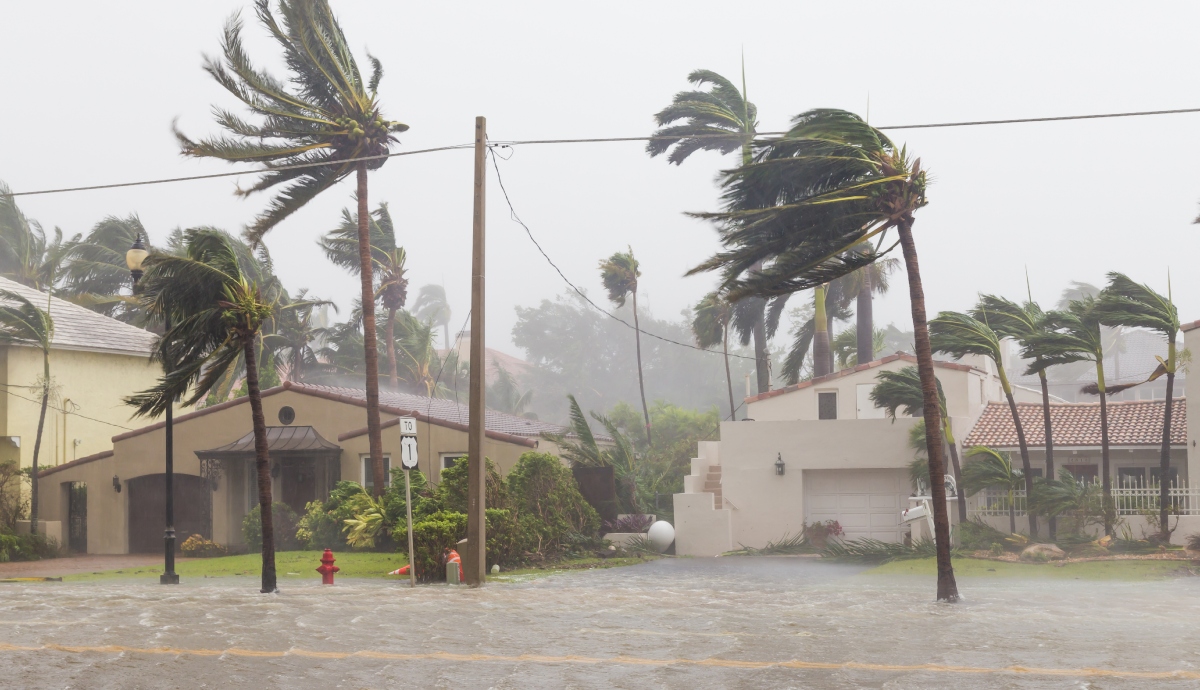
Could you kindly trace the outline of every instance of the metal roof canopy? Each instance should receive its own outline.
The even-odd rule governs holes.
[[[268,426],[267,431],[268,450],[271,455],[297,457],[335,458],[341,455],[341,447],[325,439],[312,426]],[[201,459],[241,458],[255,455],[255,442],[253,430],[236,441],[213,449],[195,451],[196,456]]]

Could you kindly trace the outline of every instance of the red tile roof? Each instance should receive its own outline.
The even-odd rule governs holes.
[[[745,398],[745,403],[751,403],[781,395],[863,371],[879,367],[884,364],[896,361],[903,361],[916,364],[916,357],[906,353],[896,353],[877,360],[839,371],[819,378],[813,379]],[[941,368],[962,371],[982,371],[974,367],[962,364],[934,360],[934,366]]]
[[[1165,400],[1108,402],[1109,446],[1142,446],[1155,447],[1161,445]],[[1091,403],[1051,403],[1050,410],[1052,432],[1055,447],[1097,447],[1101,446],[1100,411],[1099,402]],[[964,441],[965,446],[985,445],[995,448],[1019,448],[1013,418],[1006,402],[991,402]],[[1034,403],[1018,403],[1017,407],[1029,448],[1044,446],[1045,440],[1042,405]],[[1175,398],[1172,409],[1171,444],[1175,446],[1187,446],[1186,399]]]

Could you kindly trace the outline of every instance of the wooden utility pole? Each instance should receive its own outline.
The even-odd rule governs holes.
[[[475,125],[472,287],[469,386],[468,500],[467,553],[462,554],[467,585],[481,587],[486,581],[486,549],[485,500],[486,465],[484,456],[485,420],[485,245],[486,118],[478,116]]]

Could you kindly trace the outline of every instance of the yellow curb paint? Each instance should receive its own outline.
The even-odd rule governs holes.
[[[623,656],[610,657],[556,656],[525,654],[514,656],[441,652],[421,653],[393,653],[371,650],[348,652],[327,652],[298,649],[278,651],[232,648],[224,650],[174,648],[166,647],[144,648],[113,645],[99,646],[77,646],[54,644],[31,646],[0,643],[0,652],[43,652],[121,654],[137,654],[214,657],[229,656],[253,658],[280,658],[291,656],[306,658],[341,660],[351,658],[366,658],[399,661],[429,660],[467,662],[563,664],[609,664],[647,666],[696,666],[738,669],[785,668],[803,670],[854,670],[884,672],[920,672],[954,674],[997,674],[1131,678],[1154,680],[1200,679],[1200,671],[1141,671],[1089,668],[1067,669],[1015,666],[994,668],[928,664],[901,665],[854,662],[817,662],[797,660],[777,661],[747,661],[715,658],[697,659],[657,659]]]

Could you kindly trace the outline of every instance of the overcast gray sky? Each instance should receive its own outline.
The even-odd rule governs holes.
[[[332,3],[361,62],[368,47],[386,66],[380,94],[385,116],[412,125],[397,151],[470,142],[475,115],[487,115],[492,139],[634,136],[649,134],[653,116],[699,67],[735,77],[744,45],[749,96],[759,107],[761,131],[785,129],[791,116],[816,106],[869,111],[871,123],[881,125],[1199,107],[1194,75],[1200,7],[1194,3],[998,3],[792,2],[562,3],[414,3],[340,0]],[[1069,279],[1101,283],[1107,270],[1120,270],[1165,291],[1168,266],[1183,321],[1200,319],[1200,272],[1193,270],[1200,230],[1192,225],[1200,198],[1197,132],[1200,114],[1146,118],[895,132],[933,173],[929,206],[919,213],[916,232],[929,310],[966,309],[979,291],[1023,297],[1027,266],[1035,299],[1051,304]],[[173,117],[192,136],[214,132],[210,104],[237,105],[201,69],[201,53],[216,53],[221,26],[231,13],[243,8],[251,54],[278,72],[278,53],[253,20],[248,0],[72,2],[14,2],[4,2],[0,177],[16,191],[227,171],[225,163],[181,159],[169,130]],[[519,147],[501,169],[517,210],[568,276],[600,298],[597,260],[630,244],[642,263],[644,302],[658,316],[673,316],[712,287],[712,278],[681,275],[717,248],[712,228],[683,216],[683,211],[716,208],[715,173],[732,160],[701,153],[680,168],[646,156],[643,142]],[[469,306],[472,154],[455,151],[392,159],[371,178],[371,202],[388,201],[408,253],[412,288],[444,281],[459,322]],[[176,226],[216,225],[236,232],[266,204],[267,197],[234,198],[235,177],[210,181],[20,198],[27,215],[69,233],[84,232],[105,215],[138,213],[156,241]],[[559,294],[566,288],[509,216],[493,174],[488,184],[488,344],[510,352],[514,309]],[[327,263],[314,243],[351,201],[352,181],[345,181],[274,230],[267,241],[285,284],[350,304],[357,280]],[[895,289],[876,305],[876,320],[911,327],[902,274]]]

